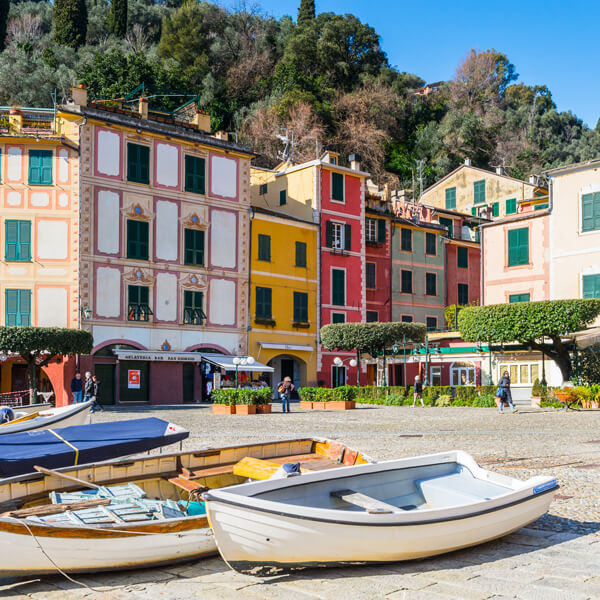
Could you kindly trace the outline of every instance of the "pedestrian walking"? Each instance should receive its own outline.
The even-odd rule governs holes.
[[[90,400],[93,395],[93,384],[92,375],[89,371],[85,373],[85,380],[83,386],[83,401],[86,402]]]
[[[290,400],[291,394],[295,388],[290,377],[286,376],[278,385],[277,391],[280,395],[282,403],[282,412],[290,413]]]
[[[421,406],[425,406],[422,396],[423,390],[423,385],[421,379],[419,375],[415,376],[414,384],[413,405],[411,406],[415,407],[417,399],[419,399],[421,403]]]
[[[82,397],[83,383],[81,379],[81,374],[78,372],[76,372],[74,377],[71,381],[71,386],[70,384],[71,391],[73,398],[73,403],[79,403],[82,401]]]
[[[513,413],[517,412],[513,402],[510,387],[510,379],[509,372],[505,371],[502,377],[499,382],[499,386],[496,395],[496,401],[498,405],[499,410],[499,414],[503,414],[503,409],[504,403],[507,403],[510,407]]]
[[[95,412],[95,410],[104,411],[98,400],[100,392],[100,382],[95,374],[92,377],[92,398],[91,396],[92,403],[91,412]]]

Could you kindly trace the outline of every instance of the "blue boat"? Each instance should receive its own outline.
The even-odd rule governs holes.
[[[184,440],[189,436],[189,432],[178,425],[156,418],[138,419],[68,427],[11,434],[0,436],[0,479],[32,472],[35,465],[53,469],[92,462],[96,462],[143,452]]]

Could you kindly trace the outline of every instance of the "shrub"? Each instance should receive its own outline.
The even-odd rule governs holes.
[[[536,378],[533,385],[531,395],[534,397],[541,397],[542,395],[542,387],[538,378]]]
[[[473,405],[475,407],[495,407],[496,405],[495,399],[495,395],[491,394],[485,394],[479,396],[474,400]]]
[[[213,389],[211,396],[213,403],[217,404],[228,405],[232,405],[236,404],[238,390],[234,389]]]
[[[341,386],[333,389],[332,400],[339,401],[352,401],[356,399],[357,393],[357,388],[354,386],[347,385],[345,386]]]
[[[269,387],[255,390],[251,389],[231,389],[215,389],[212,393],[212,399],[214,404],[233,405],[246,405],[267,404],[271,402],[272,398],[272,391]]]
[[[395,394],[390,394],[385,398],[384,403],[386,405],[396,406],[400,406],[404,404],[405,398],[403,395]]]
[[[314,401],[316,395],[316,391],[320,388],[312,387],[301,387],[298,391],[300,397],[302,401],[306,401],[309,402]]]
[[[475,387],[471,386],[457,386],[456,391],[454,405],[460,405],[456,404],[457,400],[461,402],[460,406],[471,406],[477,395],[477,391]]]
[[[272,388],[267,387],[263,388],[260,388],[256,390],[252,390],[255,395],[256,403],[257,404],[263,405],[272,403],[273,397],[273,393]]]

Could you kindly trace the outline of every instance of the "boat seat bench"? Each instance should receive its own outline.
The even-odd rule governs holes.
[[[503,495],[509,490],[500,486],[474,478],[470,473],[461,472],[448,475],[415,481],[416,486],[421,492],[427,504],[431,506],[449,506],[460,504],[471,503],[476,500],[482,501]]]
[[[402,510],[402,509],[396,506],[386,503],[374,498],[350,489],[342,489],[344,490],[331,491],[330,495],[345,502],[359,507],[364,509],[370,513],[390,513]]]

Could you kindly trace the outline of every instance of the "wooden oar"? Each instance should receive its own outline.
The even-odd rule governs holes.
[[[46,516],[61,513],[67,511],[72,511],[92,508],[100,506],[107,506],[111,503],[111,498],[100,498],[67,503],[41,505],[23,509],[8,511],[0,515],[5,517],[24,518],[31,516]]]
[[[11,421],[0,424],[0,426],[10,425],[23,422],[29,420],[33,419],[39,416],[40,412],[33,412],[16,418]]]
[[[93,489],[100,489],[100,487],[94,483],[88,482],[66,474],[39,466],[34,466],[34,469],[39,472],[48,475],[54,476],[68,480]]]

